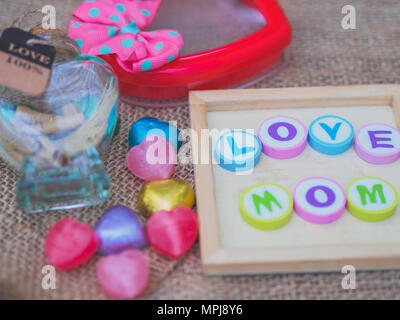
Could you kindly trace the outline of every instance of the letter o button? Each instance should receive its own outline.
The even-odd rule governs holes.
[[[272,117],[265,120],[260,126],[258,130],[258,136],[262,144],[262,152],[273,158],[280,159],[284,159],[293,158],[302,153],[306,145],[307,139],[307,131],[305,126],[299,121],[293,118],[285,116],[280,116],[276,117]]]
[[[308,178],[301,181],[296,185],[293,198],[296,213],[301,217],[306,220],[313,223],[322,224],[330,223],[340,218],[344,211],[346,204],[346,194],[343,188],[336,182],[330,179],[318,177]]]

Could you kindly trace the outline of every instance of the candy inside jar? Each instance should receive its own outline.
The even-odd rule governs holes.
[[[52,66],[51,77],[46,91],[40,96],[33,97],[9,88],[0,88],[0,157],[12,168],[20,174],[17,190],[17,202],[24,212],[35,213],[50,210],[100,204],[106,200],[110,192],[111,184],[100,156],[109,145],[117,127],[119,98],[117,81],[111,68],[102,60],[96,57],[80,55],[79,46],[72,40],[62,35],[53,33],[46,33],[39,36],[47,43],[56,47],[56,60]]]

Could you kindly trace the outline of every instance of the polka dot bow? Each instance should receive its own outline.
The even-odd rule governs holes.
[[[135,1],[131,0],[86,0],[76,10],[73,15],[74,19],[70,21],[68,34],[80,45],[83,54],[96,55],[115,54],[118,62],[123,69],[129,72],[140,72],[158,68],[175,59],[183,45],[182,36],[175,30],[161,30],[146,32],[142,30],[149,26],[153,19],[162,0]]]

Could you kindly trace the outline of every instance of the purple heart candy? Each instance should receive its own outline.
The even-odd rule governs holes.
[[[127,248],[140,249],[144,248],[147,244],[147,240],[146,233],[137,216],[134,211],[124,206],[114,206],[116,207],[109,208],[103,215],[95,228],[95,232],[102,242],[98,250],[100,254],[109,254],[119,252]]]

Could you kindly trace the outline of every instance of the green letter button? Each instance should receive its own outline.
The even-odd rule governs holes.
[[[263,230],[270,230],[279,228],[287,224],[291,217],[293,206],[293,201],[289,192],[279,185],[271,183],[264,183],[252,186],[243,191],[240,201],[240,209],[241,215],[245,222],[255,228]]]
[[[398,195],[396,189],[389,183],[379,178],[373,177],[363,177],[353,181],[349,186],[347,190],[347,199],[348,197],[347,207],[350,213],[361,220],[370,221],[380,221],[389,218],[395,211],[398,201]]]

